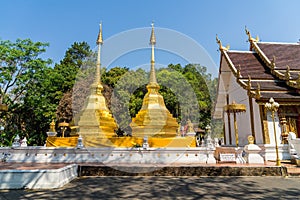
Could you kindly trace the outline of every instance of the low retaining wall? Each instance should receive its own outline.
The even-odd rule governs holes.
[[[161,167],[157,166],[156,167],[130,166],[131,167],[125,166],[95,166],[83,165],[78,168],[79,172],[78,176],[286,176],[288,175],[286,167],[264,167],[254,166],[250,167],[244,166],[246,167],[218,166],[165,166]]]
[[[4,170],[0,170],[0,189],[46,189],[57,188],[61,187],[77,177],[78,173],[78,165],[74,164],[69,165],[58,169],[45,169],[23,170],[18,169]]]

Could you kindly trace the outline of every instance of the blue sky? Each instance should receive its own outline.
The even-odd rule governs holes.
[[[215,39],[216,33],[224,44],[230,44],[231,49],[242,50],[248,50],[247,37],[245,33],[245,26],[247,26],[253,35],[258,35],[262,41],[297,42],[300,38],[300,1],[294,0],[283,0],[221,1],[213,0],[209,1],[191,0],[187,1],[181,0],[154,0],[150,1],[134,0],[110,0],[105,1],[95,0],[0,0],[0,39],[14,41],[18,38],[29,38],[34,41],[49,42],[50,46],[42,57],[52,58],[54,62],[59,62],[63,57],[66,50],[76,41],[86,41],[94,49],[99,27],[99,22],[103,21],[103,35],[105,40],[126,31],[145,27],[150,30],[150,25],[153,20],[156,28],[165,28],[179,32],[190,38],[203,47],[212,59],[216,66],[207,66],[212,69],[218,67],[220,57]],[[128,54],[128,59],[122,59],[124,55],[112,64],[130,67],[149,62],[149,57]],[[156,63],[161,59],[163,64],[170,63],[185,62],[178,58],[167,55],[156,51]],[[149,41],[150,32],[145,41]]]

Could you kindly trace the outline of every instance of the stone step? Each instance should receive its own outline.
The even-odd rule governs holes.
[[[300,167],[287,167],[287,171],[289,176],[298,177],[300,176]]]

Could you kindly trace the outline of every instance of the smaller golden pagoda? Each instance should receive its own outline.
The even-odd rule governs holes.
[[[142,107],[136,116],[132,119],[132,123],[130,125],[132,129],[132,135],[135,137],[142,137],[146,136],[153,137],[166,138],[175,137],[178,126],[177,120],[173,117],[166,107],[162,96],[159,92],[160,87],[156,79],[155,69],[154,48],[156,41],[154,30],[154,25],[152,22],[152,29],[150,38],[151,52],[151,58],[150,79],[148,85],[146,86],[148,91],[144,97]]]
[[[79,133],[82,137],[84,146],[89,147],[94,147],[109,146],[112,144],[106,139],[111,138],[115,135],[114,131],[118,128],[106,104],[105,98],[102,93],[103,89],[101,82],[101,64],[100,59],[101,47],[103,43],[102,34],[102,24],[100,24],[100,28],[98,36],[96,43],[98,45],[98,49],[95,78],[94,82],[91,86],[90,94],[87,99],[86,103],[83,110],[79,114],[78,124],[79,128]]]

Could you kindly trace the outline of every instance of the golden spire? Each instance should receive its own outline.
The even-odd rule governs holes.
[[[97,90],[101,90],[102,92],[102,88],[103,88],[101,84],[101,66],[100,57],[101,51],[101,47],[103,43],[102,34],[102,21],[100,24],[100,27],[96,43],[98,46],[97,58],[96,67],[95,81],[94,81],[98,86],[97,85]]]
[[[156,40],[154,30],[154,23],[152,22],[151,24],[152,28],[150,40],[150,44],[153,45],[157,44],[156,43]]]
[[[157,83],[155,71],[155,64],[154,51],[154,47],[156,43],[156,40],[154,30],[154,24],[152,21],[151,27],[152,25],[152,29],[150,39],[150,44],[152,49],[151,58],[151,64],[150,75],[150,79],[149,83]]]
[[[100,27],[97,39],[96,43],[97,45],[101,44],[102,45],[103,44],[102,33],[102,22],[100,22]]]
[[[160,87],[156,79],[155,70],[154,47],[156,43],[156,40],[154,32],[154,25],[152,22],[152,29],[150,39],[150,44],[152,49],[151,60],[150,78],[149,82],[146,87],[147,88],[147,92],[144,97],[142,106],[140,110],[132,120],[130,125],[132,129],[132,133],[134,137],[143,137],[147,136],[156,137],[165,137],[163,138],[175,137],[178,126],[177,120],[172,115],[166,107],[164,101],[163,96],[159,92]]]

